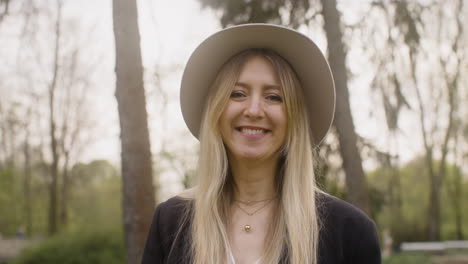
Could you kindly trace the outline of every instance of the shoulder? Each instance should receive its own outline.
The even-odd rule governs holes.
[[[320,193],[317,206],[320,217],[320,220],[326,232],[331,229],[343,232],[344,235],[352,235],[356,232],[350,232],[358,229],[361,232],[368,232],[372,233],[376,232],[376,228],[375,224],[362,210],[351,204],[329,194]]]
[[[191,203],[191,199],[183,198],[179,196],[175,196],[165,201],[160,203],[155,210],[159,210],[165,213],[172,214],[172,215],[180,213]]]
[[[370,225],[374,225],[373,221],[360,209],[353,205],[334,196],[324,193],[320,193],[317,206],[319,213],[324,220],[330,220],[336,222],[362,224]]]
[[[155,215],[153,221],[157,221],[159,226],[166,229],[171,230],[176,229],[187,213],[191,204],[191,200],[177,196],[175,196],[159,204],[156,209]]]
[[[352,263],[380,263],[380,249],[377,231],[375,223],[361,210],[355,206],[347,202],[330,195],[320,193],[318,197],[318,202],[317,206],[320,218],[320,241],[322,244],[322,250],[324,255],[329,255],[336,254],[332,257],[339,257],[343,259],[354,260]]]
[[[191,203],[190,200],[176,196],[167,200],[167,201],[160,203],[156,208],[147,238],[146,245],[144,250],[142,263],[146,264],[155,263],[183,263],[178,259],[184,257],[181,252],[184,252],[185,239],[188,232],[187,218]]]

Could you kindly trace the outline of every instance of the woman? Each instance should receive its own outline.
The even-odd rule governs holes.
[[[197,186],[161,204],[157,207],[143,256],[143,263],[193,263],[197,264],[226,263],[246,264],[257,263],[325,264],[332,263],[380,263],[380,251],[374,223],[361,211],[347,203],[320,191],[315,184],[313,168],[313,150],[321,141],[327,132],[333,119],[335,98],[333,79],[327,63],[320,51],[310,39],[292,29],[266,24],[247,24],[222,30],[205,40],[194,52],[188,62],[183,75],[181,91],[181,107],[187,125],[193,134],[200,139],[200,153],[197,174]]]

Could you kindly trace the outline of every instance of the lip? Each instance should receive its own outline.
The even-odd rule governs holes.
[[[269,131],[267,128],[255,126],[239,126],[235,128],[238,130],[240,130],[244,128],[247,129],[260,130],[258,129]]]

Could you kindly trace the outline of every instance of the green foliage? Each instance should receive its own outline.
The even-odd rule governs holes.
[[[70,177],[70,184],[67,207],[68,219],[66,226],[61,226],[59,230],[64,231],[80,230],[91,226],[96,228],[109,226],[116,227],[122,225],[121,200],[121,179],[116,170],[108,161],[98,160],[86,164],[82,163],[75,165],[69,173]],[[20,226],[26,227],[26,217],[25,208],[26,202],[23,183],[24,176],[21,170],[11,169],[2,169],[0,173],[0,233],[6,237],[14,236]],[[48,221],[49,191],[47,183],[48,178],[48,164],[34,164],[31,177],[31,228],[31,233],[27,236],[42,236],[47,233]]]
[[[383,260],[383,264],[424,264],[431,263],[430,261],[430,257],[427,255],[420,253],[399,253],[401,254],[396,254],[391,256],[388,258]]]
[[[184,187],[184,189],[186,189],[190,188],[194,186],[194,180],[196,173],[195,175],[195,170],[189,170],[185,172],[184,177],[182,182]]]
[[[89,227],[91,222],[94,227],[120,226],[122,214],[121,203],[122,199],[121,188],[121,179],[112,165],[106,161],[101,160],[95,161],[88,164],[77,164],[72,170],[72,174],[75,179],[75,184],[72,191],[69,211],[70,217],[69,230],[78,230],[84,228]]]
[[[198,0],[203,6],[222,11],[221,23],[223,27],[230,25],[249,23],[269,23],[287,25],[295,27],[308,23],[312,16],[310,11],[310,1],[306,0],[272,0],[268,1],[256,0],[239,0],[235,1],[217,0]]]
[[[383,202],[380,208],[374,217],[380,229],[390,228],[394,244],[398,244],[404,241],[423,241],[427,240],[427,235],[429,199],[429,190],[430,186],[428,172],[423,159],[419,158],[408,163],[398,169],[380,168],[368,174],[368,180],[371,190],[374,189],[382,195]],[[457,239],[455,221],[453,188],[449,188],[449,186],[458,186],[461,194],[457,199],[461,202],[461,212],[466,212],[468,209],[468,204],[462,202],[467,200],[468,188],[468,183],[459,178],[461,171],[453,165],[447,163],[447,169],[442,188],[441,201],[441,238],[444,240],[453,240]],[[462,227],[468,226],[468,214],[462,214]],[[375,199],[371,197],[373,204]],[[467,233],[468,229],[463,231]]]
[[[385,193],[377,188],[373,186],[369,186],[369,195],[370,211],[370,215],[372,219],[376,219],[383,209],[385,205]]]
[[[463,240],[468,238],[468,214],[465,212],[468,212],[468,193],[468,181],[464,180],[463,172],[457,167],[452,166],[448,166],[446,176],[443,181],[443,187],[441,195],[442,202],[441,205],[441,213],[443,217],[442,228],[442,239],[446,240],[450,239],[455,240]],[[460,230],[457,229],[457,218],[458,216],[460,221],[459,226]]]
[[[11,236],[15,234],[20,224],[22,202],[21,204],[22,199],[19,188],[20,184],[18,181],[18,177],[19,173],[13,169],[6,169],[4,170],[0,170],[0,233],[6,236]]]
[[[10,264],[87,264],[91,263],[96,264],[106,264],[110,263],[117,264],[125,264],[125,253],[122,232],[114,231],[99,231],[73,232],[64,233],[58,236],[51,238],[34,248],[26,250]]]
[[[322,189],[328,193],[342,199],[345,199],[346,195],[346,191],[343,184],[340,184],[340,183],[337,179],[330,175],[331,176],[324,176],[320,174],[315,174],[320,176],[317,176],[317,185]]]
[[[383,264],[417,264],[438,263],[442,263],[446,264],[451,263],[465,263],[468,258],[468,252],[465,250],[451,250],[442,255],[438,254],[418,253],[413,252],[411,253],[407,252],[403,252],[395,254],[383,259]]]

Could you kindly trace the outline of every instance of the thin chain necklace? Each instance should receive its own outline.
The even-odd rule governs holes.
[[[263,209],[275,199],[277,197],[273,197],[273,198],[263,200],[255,201],[244,201],[234,200],[237,207],[242,211],[249,216],[252,216],[258,212]],[[249,212],[240,206],[239,203],[248,205],[254,203],[259,203],[261,202],[265,202],[265,204],[260,207],[253,212]],[[245,226],[244,224],[244,231],[248,233],[252,231],[252,228],[250,224],[246,224]]]
[[[234,201],[239,203],[247,205],[247,206],[262,202],[264,202],[272,200],[276,198],[276,195],[275,197],[267,199],[260,200],[254,201],[249,200],[245,201],[235,199]]]

